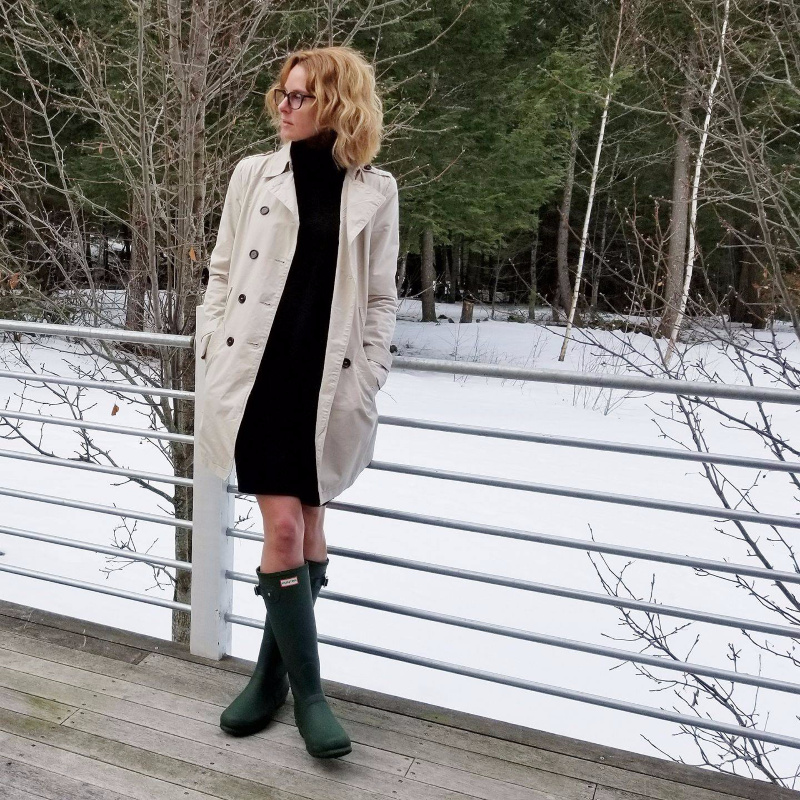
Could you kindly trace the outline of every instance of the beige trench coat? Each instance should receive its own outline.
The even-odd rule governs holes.
[[[289,141],[271,154],[249,156],[236,163],[225,199],[217,239],[209,261],[209,278],[203,304],[206,319],[196,337],[196,353],[206,364],[205,383],[195,434],[195,455],[215,474],[227,480],[233,467],[235,441],[296,248],[299,221]],[[331,312],[315,430],[316,462],[320,503],[325,503],[349,487],[372,459],[377,427],[376,395],[386,380],[391,366],[390,346],[396,322],[397,298],[395,279],[399,246],[399,212],[397,182],[390,172],[370,166],[348,168],[342,191],[338,253]]]

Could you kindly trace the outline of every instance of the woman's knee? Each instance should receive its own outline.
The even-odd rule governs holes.
[[[302,544],[304,537],[304,521],[298,501],[293,502],[270,502],[264,510],[264,523],[265,543],[274,549],[290,552],[296,549]]]

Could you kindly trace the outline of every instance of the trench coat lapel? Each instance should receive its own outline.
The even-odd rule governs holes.
[[[362,167],[348,167],[344,182],[340,218],[346,222],[347,240],[348,246],[367,224],[385,200],[383,193],[363,182]],[[290,153],[290,142],[286,142],[273,156],[263,178],[268,181],[267,188],[290,212],[299,225],[299,216]]]

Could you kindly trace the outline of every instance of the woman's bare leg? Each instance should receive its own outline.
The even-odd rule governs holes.
[[[322,562],[327,559],[327,550],[325,536],[323,529],[325,506],[316,507],[303,504],[301,508],[304,521],[304,530],[303,553],[304,559]]]
[[[301,566],[305,563],[304,548],[304,538],[305,526],[301,503],[298,497],[279,495],[255,495],[263,517],[264,531],[264,544],[262,550],[260,569],[263,573],[276,572]]]

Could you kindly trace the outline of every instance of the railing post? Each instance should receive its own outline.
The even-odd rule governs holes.
[[[227,491],[228,481],[220,479],[195,458],[193,471],[192,566],[190,653],[216,660],[231,652],[232,626],[224,617],[232,611],[232,582],[226,578],[226,571],[233,569],[234,538],[226,535],[227,528],[233,526],[235,496]],[[195,454],[204,394],[205,369],[206,360],[195,357]],[[196,306],[196,321],[195,354],[200,340],[199,334],[206,328],[203,306]]]

